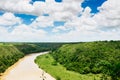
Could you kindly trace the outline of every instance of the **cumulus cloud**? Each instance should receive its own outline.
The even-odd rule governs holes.
[[[3,10],[13,12],[19,13],[32,14],[39,16],[46,13],[50,14],[53,18],[59,17],[60,20],[60,16],[62,20],[63,16],[65,18],[68,18],[68,16],[72,16],[71,17],[77,14],[79,13],[77,12],[79,12],[83,9],[80,7],[80,3],[84,0],[77,0],[75,1],[71,0],[67,1],[69,0],[65,0],[61,3],[58,3],[53,0],[46,0],[46,2],[37,1],[32,4],[34,5],[30,4],[30,0],[4,0],[0,1],[0,9]],[[66,14],[70,13],[69,14],[69,15]],[[62,16],[60,15],[64,15]]]
[[[16,41],[25,41],[23,40],[27,41],[36,40],[42,38],[46,35],[46,32],[43,30],[37,30],[30,27],[24,24],[22,24],[18,26],[13,30],[15,31],[13,31],[9,34],[13,37],[12,38],[16,39]]]
[[[98,24],[98,26],[104,28],[104,27],[116,29],[114,28],[120,28],[120,14],[119,16],[120,12],[120,8],[119,4],[120,6],[120,1],[119,0],[113,1],[115,0],[109,0],[103,4],[99,9],[100,9],[100,13],[98,13],[98,14],[94,16],[94,18]]]
[[[68,29],[64,26],[57,26],[59,27],[55,27],[52,31],[53,32],[65,31],[69,29],[68,27]]]
[[[4,26],[9,27],[13,25],[20,24],[22,23],[22,20],[18,17],[14,16],[14,14],[9,12],[4,13],[1,17],[0,15],[0,26]]]
[[[53,26],[54,20],[52,18],[44,16],[40,16],[36,18],[30,25],[32,27],[37,29],[38,28],[43,28],[51,26]]]
[[[41,30],[38,30],[31,28],[28,26],[24,24],[22,24],[18,26],[11,32],[7,32],[9,31],[4,27],[0,27],[0,33],[1,37],[0,35],[0,41],[21,41],[19,42],[24,41],[43,41],[44,40],[46,36],[46,32],[45,31],[40,29]]]
[[[83,13],[83,9],[80,4],[81,4],[83,0],[63,0],[63,2],[62,3],[58,3],[53,0],[46,0],[46,2],[42,2],[38,1],[34,2],[33,5],[29,3],[31,1],[29,0],[4,0],[0,1],[0,8],[1,10],[13,12],[18,13],[23,13],[28,14],[35,15],[39,16],[34,20],[31,21],[33,22],[29,25],[27,25],[23,23],[20,22],[23,21],[19,18],[14,16],[14,14],[10,13],[5,13],[4,15],[0,16],[0,34],[1,34],[3,38],[0,37],[2,39],[8,37],[9,35],[9,39],[7,38],[9,40],[18,41],[22,40],[23,41],[67,41],[84,41],[103,40],[120,40],[120,14],[120,0],[107,0],[104,4],[97,9],[101,12],[99,12],[95,14],[91,14],[91,9],[88,7],[85,8]],[[17,23],[22,23],[15,27],[15,29],[11,32],[10,33],[2,26],[5,25],[13,25]],[[64,25],[60,26],[54,26],[54,22],[55,21],[64,21],[65,23]],[[41,28],[46,28],[50,26],[53,26],[52,29],[52,31],[47,32],[43,29]],[[49,14],[49,16],[41,16],[45,14]],[[49,32],[53,32],[55,34],[50,35],[50,33]],[[64,31],[62,34],[61,31]],[[11,39],[14,38],[15,40]],[[80,15],[79,17],[77,16]]]
[[[27,13],[25,14],[33,12],[34,8],[30,3],[29,5],[30,0],[1,0],[0,3],[0,10],[8,11],[10,12],[23,13]]]
[[[47,32],[41,29],[37,30],[38,29],[33,28],[29,25],[27,25],[23,23],[21,18],[17,17],[12,13],[8,12],[4,13],[4,14],[0,16],[0,41],[29,41],[40,40],[42,41],[46,35]]]
[[[74,41],[85,41],[102,40],[120,40],[120,14],[119,16],[120,12],[120,9],[119,4],[120,6],[120,2],[119,0],[115,1],[113,0],[109,0],[107,1],[100,7],[99,8],[100,12],[96,14],[92,14],[90,13],[91,9],[88,7],[85,9],[81,16],[82,17],[74,17],[72,20],[65,23],[64,28],[72,28],[70,27],[74,28],[76,29],[74,29],[66,34],[67,33],[65,33],[61,35],[61,34],[56,36],[58,39],[59,40],[69,41],[73,40]],[[58,31],[58,29],[60,30],[59,28],[56,30],[56,27],[55,30],[56,31]]]

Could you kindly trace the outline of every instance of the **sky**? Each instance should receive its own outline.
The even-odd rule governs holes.
[[[0,42],[80,42],[106,40],[120,40],[120,5],[120,0],[0,0]]]

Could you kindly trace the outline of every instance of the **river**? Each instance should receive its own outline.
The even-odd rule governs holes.
[[[7,69],[1,78],[1,80],[55,80],[52,76],[47,73],[45,73],[42,69],[38,68],[37,64],[34,63],[34,59],[39,55],[45,54],[49,52],[43,52],[41,53],[36,53],[28,55],[21,59],[13,65]]]

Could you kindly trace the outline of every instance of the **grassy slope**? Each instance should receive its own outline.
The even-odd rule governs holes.
[[[50,74],[58,80],[96,80],[94,79],[100,80],[100,75],[99,75],[95,74],[97,75],[91,74],[83,75],[75,72],[66,70],[66,68],[59,64],[60,63],[55,62],[54,58],[49,54],[44,54],[46,55],[38,56],[35,61],[39,66],[41,68]]]
[[[17,48],[12,45],[0,45],[0,56],[7,55],[16,54],[17,53],[21,53]]]
[[[5,44],[5,45],[0,43],[0,73],[5,71],[6,69],[17,61],[19,61],[17,60],[24,56],[25,55],[16,48],[16,47],[11,44]]]

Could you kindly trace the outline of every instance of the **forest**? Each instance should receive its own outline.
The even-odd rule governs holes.
[[[94,42],[85,42],[74,44],[66,44],[61,47],[58,49],[50,53],[54,58],[56,61],[57,62],[61,64],[69,70],[77,72],[81,74],[87,74],[91,73],[96,74],[102,74],[103,76],[102,80],[110,80],[107,78],[111,78],[113,80],[120,80],[120,41],[98,41]]]

